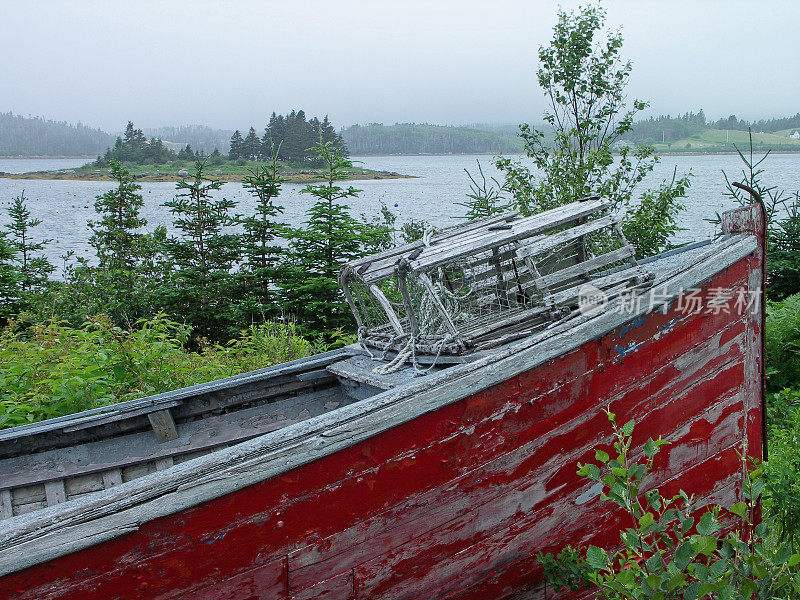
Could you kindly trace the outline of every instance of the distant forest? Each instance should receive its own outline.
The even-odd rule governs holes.
[[[99,129],[94,129],[79,123],[76,125],[44,119],[40,117],[25,117],[10,112],[0,114],[0,156],[21,156],[25,157],[42,156],[96,156],[105,152],[108,147],[114,143],[114,137]]]
[[[754,133],[771,133],[791,129],[800,129],[800,113],[790,117],[761,120],[751,122],[739,119],[734,115],[715,121],[708,121],[702,109],[698,113],[690,112],[673,117],[669,115],[663,115],[636,122],[633,131],[624,138],[630,141],[651,143],[664,142],[668,143],[677,140],[697,136],[707,129],[742,131],[747,131],[749,127]]]
[[[149,140],[160,140],[163,149],[172,153],[180,149],[188,156],[186,145],[196,154],[208,156],[228,152],[233,141],[233,158],[262,157],[266,155],[271,140],[278,144],[282,142],[281,160],[301,163],[311,158],[308,149],[317,141],[321,127],[325,139],[355,155],[400,154],[513,154],[522,152],[522,144],[515,127],[510,125],[477,124],[459,127],[424,124],[384,124],[354,125],[337,133],[326,117],[321,120],[315,117],[308,119],[302,110],[295,110],[285,116],[273,114],[261,135],[253,127],[246,133],[200,126],[165,127],[141,130],[140,134]],[[101,156],[115,146],[116,137],[99,129],[49,120],[39,117],[26,117],[8,112],[0,114],[0,156]],[[625,139],[630,142],[665,143],[693,138],[711,130],[748,131],[770,133],[800,130],[800,112],[794,116],[749,122],[733,116],[711,122],[701,110],[674,116],[662,115],[638,121]],[[168,155],[158,148],[158,154],[168,159]]]
[[[341,135],[351,154],[357,155],[408,154],[473,154],[518,153],[522,151],[522,142],[517,136],[488,131],[483,131],[465,127],[445,126],[425,124],[405,124],[386,125],[374,123],[364,126],[355,125],[342,130]]]

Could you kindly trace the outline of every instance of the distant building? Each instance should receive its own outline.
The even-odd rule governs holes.
[[[796,130],[792,132],[789,137],[792,139],[800,139],[800,131]]]

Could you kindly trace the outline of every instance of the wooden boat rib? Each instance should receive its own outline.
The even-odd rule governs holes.
[[[742,468],[736,452],[746,443],[751,454],[759,455],[763,438],[763,311],[719,310],[710,298],[761,293],[763,281],[763,218],[754,207],[724,215],[724,236],[712,243],[696,245],[627,267],[649,275],[636,281],[623,274],[605,289],[610,300],[597,311],[577,311],[574,288],[614,273],[587,278],[581,264],[602,256],[566,250],[556,268],[540,275],[568,283],[551,294],[527,295],[528,309],[555,307],[548,318],[508,324],[511,304],[497,311],[496,345],[481,350],[459,331],[463,345],[379,370],[401,351],[397,342],[382,361],[371,358],[381,344],[351,347],[207,384],[0,432],[0,597],[38,599],[455,598],[539,597],[545,590],[536,554],[569,544],[613,545],[621,515],[600,503],[597,490],[575,475],[577,461],[591,460],[596,447],[611,441],[602,409],[609,405],[622,419],[637,419],[636,444],[662,434],[668,441],[651,480],[668,492],[682,488],[708,502],[733,503],[741,492]],[[416,251],[420,273],[430,247],[420,242],[347,267],[346,273],[368,275],[377,258],[385,277],[403,275],[398,262]],[[464,235],[503,245],[502,235],[519,236],[519,229],[482,230],[507,221],[499,218],[442,233],[438,243],[457,243]],[[680,310],[678,298],[696,288],[703,301],[691,311]],[[580,203],[555,213],[583,219],[598,204]],[[528,239],[542,247],[542,235],[558,235],[571,225],[566,220],[550,233],[536,232]],[[412,315],[406,313],[400,329],[411,327]],[[439,258],[462,252],[438,248]]]

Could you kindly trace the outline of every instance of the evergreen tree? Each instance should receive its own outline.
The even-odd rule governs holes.
[[[103,158],[94,163],[99,166],[105,166],[112,161],[125,162],[130,162],[138,164],[151,163],[162,164],[176,157],[175,153],[164,146],[162,141],[154,137],[148,141],[141,130],[134,127],[133,123],[129,121],[124,134],[122,138],[117,138],[113,148],[109,148]]]
[[[22,277],[15,263],[16,252],[7,238],[8,232],[0,232],[0,325],[5,325],[8,320],[19,312],[20,306]]]
[[[150,295],[158,281],[149,270],[144,269],[145,260],[153,254],[154,249],[150,247],[151,237],[138,231],[146,225],[147,221],[139,215],[144,203],[134,176],[118,162],[111,161],[112,177],[118,182],[116,187],[96,197],[95,210],[100,217],[98,221],[89,221],[89,227],[92,232],[89,243],[94,249],[98,260],[98,266],[91,265],[86,261],[80,261],[80,266],[75,272],[74,284],[86,294],[84,304],[87,309],[108,314],[120,325],[129,324],[148,314]]]
[[[189,177],[178,182],[176,186],[178,193],[174,199],[163,204],[174,214],[173,226],[180,232],[180,237],[166,239],[166,248],[175,266],[175,284],[164,291],[164,300],[177,316],[185,318],[194,328],[196,334],[212,339],[220,339],[229,333],[232,325],[233,289],[231,272],[239,256],[237,235],[224,232],[225,228],[235,223],[229,212],[236,206],[233,201],[226,199],[213,199],[212,193],[220,189],[224,182],[205,176],[205,162],[199,160]]]
[[[177,153],[177,158],[183,160],[196,160],[196,155],[192,149],[190,144],[188,144]]]
[[[31,230],[41,224],[41,220],[33,219],[25,203],[24,189],[21,194],[14,198],[8,212],[11,221],[7,228],[12,237],[8,242],[15,254],[15,258],[18,264],[22,294],[43,291],[48,279],[48,276],[54,269],[45,256],[39,254],[51,240],[47,239],[35,243],[31,238]]]
[[[236,130],[231,137],[229,153],[229,158],[233,160],[240,158],[242,155],[242,151],[243,139],[239,130]]]
[[[359,191],[351,186],[344,188],[335,183],[347,178],[347,170],[353,166],[332,143],[319,140],[313,149],[326,168],[326,183],[318,185],[309,185],[301,191],[314,197],[317,202],[306,212],[308,219],[303,228],[289,229],[290,251],[286,275],[281,283],[287,301],[286,306],[297,320],[301,330],[311,333],[322,333],[330,340],[335,337],[337,330],[352,329],[352,317],[338,285],[338,273],[343,263],[364,255],[365,248],[378,246],[386,234],[353,218],[347,205],[343,203],[346,199],[356,197]]]
[[[247,315],[246,321],[262,318],[270,319],[278,315],[279,308],[273,293],[276,281],[279,275],[279,263],[285,251],[275,242],[287,225],[274,220],[285,210],[282,206],[275,204],[284,180],[279,174],[278,151],[273,145],[268,165],[249,169],[249,175],[243,179],[243,185],[256,199],[255,215],[239,219],[245,232],[242,237],[242,246],[244,262],[241,267],[240,278],[243,284],[243,299],[239,309]]]
[[[142,187],[135,182],[135,176],[118,162],[112,161],[110,165],[113,179],[117,180],[117,187],[96,197],[95,210],[102,218],[97,222],[90,221],[89,226],[92,232],[89,242],[96,251],[101,267],[108,270],[121,272],[132,271],[138,261],[142,235],[136,231],[145,226],[148,222],[139,216],[140,211],[144,204],[141,194],[137,193]]]
[[[261,144],[254,128],[250,127],[249,131],[243,142],[242,149],[243,147],[242,156],[249,160],[254,160],[258,158],[261,153]]]

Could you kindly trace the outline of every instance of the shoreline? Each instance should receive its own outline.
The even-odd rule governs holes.
[[[22,180],[58,180],[81,181],[116,181],[106,174],[82,173],[77,173],[73,171],[38,171],[25,173],[10,173],[0,172],[0,178]],[[404,179],[419,178],[417,176],[385,171],[352,172],[345,181],[353,181],[395,179]],[[289,173],[282,176],[289,183],[315,183],[325,181],[324,177],[318,174],[304,173]],[[154,175],[136,176],[136,182],[176,182],[187,179],[176,174],[160,174]],[[211,177],[227,182],[241,182],[247,174],[218,174]]]

